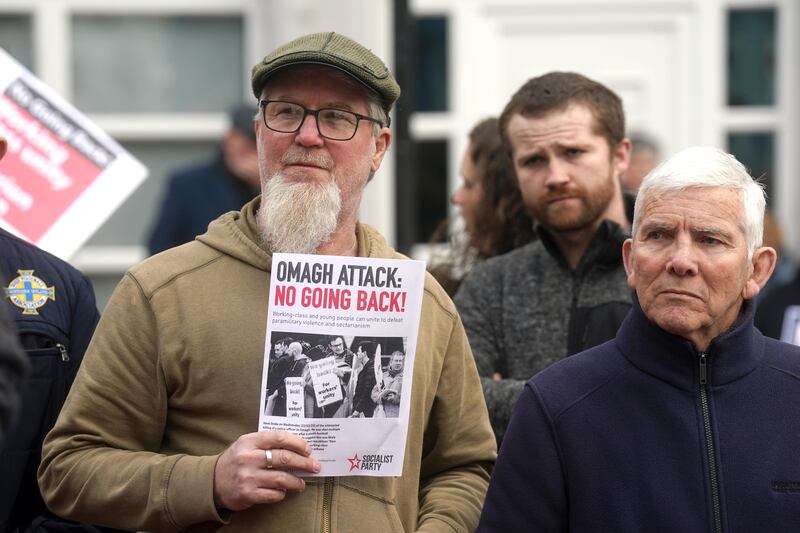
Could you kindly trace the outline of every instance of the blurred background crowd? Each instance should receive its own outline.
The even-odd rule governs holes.
[[[248,127],[242,128],[241,104],[251,105],[248,67],[277,44],[303,32],[335,29],[355,38],[389,60],[403,91],[393,118],[393,142],[390,159],[367,190],[361,218],[377,227],[400,251],[439,262],[443,255],[458,279],[471,262],[525,242],[531,235],[513,235],[508,242],[488,242],[473,233],[466,241],[458,232],[469,229],[467,150],[476,143],[469,134],[483,119],[498,115],[509,94],[525,80],[549,70],[573,70],[602,82],[622,97],[635,156],[623,185],[633,191],[641,169],[687,145],[716,145],[733,153],[766,182],[783,268],[789,273],[800,245],[800,193],[795,176],[799,171],[797,105],[800,10],[791,0],[767,0],[743,3],[736,0],[598,0],[594,2],[530,0],[393,0],[325,2],[321,0],[119,0],[111,4],[97,0],[5,0],[0,6],[0,46],[102,127],[148,167],[150,176],[70,261],[92,279],[100,309],[126,269],[149,254],[192,237],[219,212],[237,207],[254,189]],[[446,241],[460,242],[455,258]],[[483,191],[491,196],[499,193],[490,186]]]

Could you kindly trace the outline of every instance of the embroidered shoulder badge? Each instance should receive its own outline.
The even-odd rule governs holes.
[[[23,310],[22,315],[38,315],[38,309],[45,305],[48,299],[55,300],[55,287],[47,287],[46,283],[40,278],[34,275],[34,270],[18,270],[19,276],[12,280],[9,285],[5,290],[6,296],[12,303]]]

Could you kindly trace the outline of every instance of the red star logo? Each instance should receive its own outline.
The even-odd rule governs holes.
[[[360,469],[360,466],[361,460],[356,453],[353,458],[347,458],[347,459],[350,463],[350,472],[354,469]]]

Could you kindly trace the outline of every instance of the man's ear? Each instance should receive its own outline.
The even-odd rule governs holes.
[[[377,172],[386,153],[390,145],[392,136],[391,131],[388,127],[383,127],[375,138],[374,140],[375,144],[375,151],[372,158],[371,165],[371,174]]]
[[[627,283],[630,289],[635,289],[635,278],[633,261],[632,250],[632,239],[629,238],[624,241],[622,250],[624,267],[627,275]]]
[[[772,274],[776,265],[777,259],[777,253],[772,247],[761,247],[754,252],[752,260],[752,273],[746,281],[742,290],[742,297],[745,299],[751,299],[756,297],[767,282]]]
[[[632,148],[631,141],[627,138],[623,138],[616,146],[612,154],[612,162],[614,169],[615,176],[618,177],[624,173],[629,167]]]

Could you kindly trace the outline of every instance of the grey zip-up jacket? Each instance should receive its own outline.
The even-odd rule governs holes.
[[[465,279],[455,298],[476,361],[495,434],[501,440],[510,419],[513,406],[526,381],[541,370],[558,360],[604,342],[614,337],[618,328],[631,306],[631,293],[627,285],[621,250],[626,234],[619,225],[607,220],[599,228],[575,271],[569,267],[553,239],[543,227],[538,228],[540,240],[477,265]],[[495,372],[502,373],[504,380],[495,381],[491,378]]]

